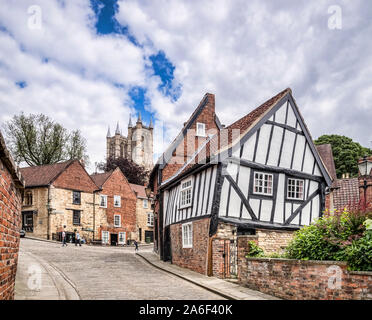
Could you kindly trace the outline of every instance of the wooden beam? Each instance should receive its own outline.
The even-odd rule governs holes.
[[[304,133],[302,131],[292,127],[285,124],[278,123],[270,120],[268,120],[267,119],[266,124],[271,124],[271,125],[280,127],[288,130],[289,131],[293,132],[297,134],[305,136],[304,135]]]
[[[253,220],[258,220],[251,207],[248,201],[245,197],[244,195],[233,179],[230,175],[225,175],[226,179],[228,180],[230,184],[234,189],[247,209],[248,212]]]
[[[316,196],[320,193],[320,191],[319,189],[317,190],[311,194],[309,198],[300,205],[291,215],[285,222],[284,224],[286,225],[290,223],[304,207]]]
[[[230,157],[225,160],[226,163],[230,162],[239,164],[243,166],[255,169],[261,170],[278,173],[283,173],[287,175],[304,179],[309,179],[314,181],[321,182],[324,180],[321,176],[315,176],[310,174],[304,173],[291,169],[280,168],[273,166],[266,165],[257,163],[247,160],[234,157]]]

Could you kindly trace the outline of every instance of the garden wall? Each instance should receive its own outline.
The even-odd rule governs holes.
[[[238,279],[240,284],[249,288],[273,295],[280,298],[299,300],[336,300],[340,299],[349,300],[372,300],[372,272],[353,272],[347,271],[347,264],[344,262],[328,261],[311,261],[280,259],[266,258],[245,258],[240,250],[238,269]]]

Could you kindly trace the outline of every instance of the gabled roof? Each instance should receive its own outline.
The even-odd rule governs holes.
[[[194,121],[197,117],[203,110],[207,104],[209,99],[212,94],[208,93],[206,93],[196,109],[195,109],[193,113],[190,117],[184,124],[183,128],[171,144],[166,150],[159,158],[155,166],[155,167],[159,164],[162,169],[171,158],[174,151],[177,147],[182,141],[189,128],[190,128]],[[221,126],[220,121],[216,118],[215,120],[218,127],[220,127]]]
[[[34,187],[47,186],[53,182],[64,170],[76,160],[70,160],[68,161],[54,164],[37,166],[25,167],[20,169],[21,173],[24,178],[26,187]]]
[[[130,186],[132,189],[136,194],[138,198],[142,198],[147,199],[146,193],[145,190],[145,186],[141,185],[133,184],[130,183]]]
[[[291,89],[287,88],[268,100],[252,111],[240,119],[223,129],[224,133],[218,132],[215,136],[211,137],[209,141],[196,152],[194,156],[194,161],[190,161],[191,163],[183,165],[177,173],[166,181],[171,181],[177,176],[181,175],[198,167],[203,160],[208,161],[210,157],[217,154],[222,150],[226,149],[233,141],[233,135],[234,129],[240,130],[240,137],[246,134],[248,129],[250,129],[254,125],[271,109],[288,93],[291,93]]]
[[[332,148],[330,144],[323,144],[321,145],[316,145],[316,148],[319,154],[333,181],[335,181],[337,178],[335,165],[332,150]]]
[[[99,188],[102,188],[103,185],[111,175],[113,172],[113,170],[103,173],[95,174],[93,174],[91,176],[92,179]]]
[[[334,188],[333,195],[333,200],[335,209],[341,210],[348,206],[356,206],[359,202],[359,182],[358,178],[352,178],[348,179],[337,179],[334,183],[332,187]]]
[[[221,159],[221,155],[239,144],[238,142],[249,138],[263,123],[275,110],[276,106],[281,106],[281,102],[288,99],[293,104],[295,113],[299,120],[300,126],[302,125],[304,133],[320,169],[326,180],[329,187],[332,183],[331,178],[316,149],[314,146],[312,138],[304,121],[292,96],[292,89],[288,88],[280,92],[243,117],[216,134],[201,148],[196,153],[193,158],[189,160],[189,164],[185,164],[171,177],[162,183],[162,187],[178,177],[182,176],[207,163],[213,158],[217,156]],[[234,137],[234,132],[235,128],[240,134]]]

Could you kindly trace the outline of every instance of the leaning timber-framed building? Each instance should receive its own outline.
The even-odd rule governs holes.
[[[206,94],[196,110],[185,124],[181,132],[155,165],[150,178],[150,185],[156,194],[155,209],[155,249],[163,260],[170,260],[176,264],[205,274],[226,277],[235,274],[237,269],[237,235],[254,235],[260,245],[267,252],[276,252],[282,249],[292,237],[293,231],[298,230],[301,226],[308,225],[324,211],[326,190],[332,183],[330,175],[322,161],[291,92],[288,88],[267,101],[245,116],[227,127],[222,126],[215,113],[215,104],[214,95]]]

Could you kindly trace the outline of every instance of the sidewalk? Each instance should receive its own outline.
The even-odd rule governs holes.
[[[139,252],[136,254],[150,264],[156,267],[201,287],[222,296],[227,299],[234,300],[280,300],[280,299],[251,289],[240,286],[238,284],[225,280],[214,277],[208,277],[198,273],[160,260],[156,254],[152,252]]]
[[[19,251],[19,255],[15,286],[15,300],[79,300],[80,298],[73,284],[66,277],[63,273],[53,266],[41,259],[28,252]]]

